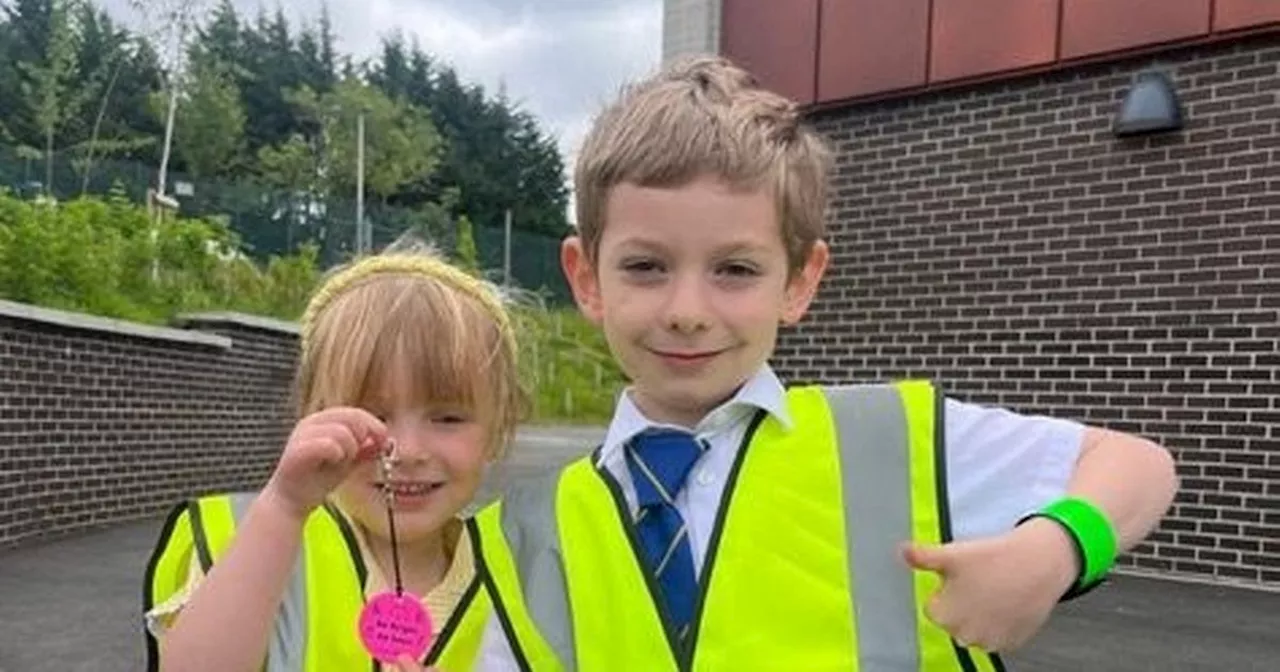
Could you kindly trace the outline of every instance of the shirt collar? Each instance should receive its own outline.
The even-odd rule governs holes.
[[[741,421],[758,410],[762,410],[774,417],[789,431],[792,425],[786,402],[786,390],[771,368],[766,363],[728,400],[707,414],[692,430],[696,434],[702,437],[717,434]],[[665,428],[690,431],[689,428],[649,420],[632,400],[630,386],[620,396],[599,454],[598,464],[602,464],[634,437],[650,429]]]

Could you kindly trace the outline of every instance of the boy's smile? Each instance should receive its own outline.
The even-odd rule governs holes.
[[[567,240],[561,257],[583,313],[602,327],[618,363],[631,380],[634,401],[651,420],[690,427],[730,396],[767,360],[774,347],[779,323],[796,321],[802,316],[828,258],[824,243],[816,243],[803,269],[790,270],[774,200],[768,192],[732,189],[717,179],[703,178],[677,188],[647,188],[624,183],[612,189],[606,208],[604,229],[592,264],[577,237]]]

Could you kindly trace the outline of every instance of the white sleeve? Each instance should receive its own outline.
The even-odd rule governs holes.
[[[954,540],[993,536],[1009,531],[1021,517],[1064,495],[1075,469],[1086,427],[1078,422],[1042,416],[1024,415],[1000,408],[988,407],[946,399],[944,430],[948,494]]]
[[[496,614],[491,614],[487,620],[481,642],[479,658],[475,669],[484,672],[520,672],[520,668],[504,631]]]

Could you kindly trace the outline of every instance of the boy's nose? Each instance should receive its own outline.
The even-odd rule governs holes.
[[[668,300],[665,318],[666,326],[672,330],[682,332],[694,332],[707,327],[707,305],[703,284],[698,277],[684,277],[671,284],[671,295]]]

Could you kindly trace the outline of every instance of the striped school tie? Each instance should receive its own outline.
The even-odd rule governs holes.
[[[636,529],[650,569],[656,579],[676,632],[682,639],[687,633],[698,591],[686,525],[674,502],[692,467],[706,447],[689,433],[670,430],[662,430],[645,433],[635,438],[628,446],[626,457],[635,487],[639,506],[636,522]]]

